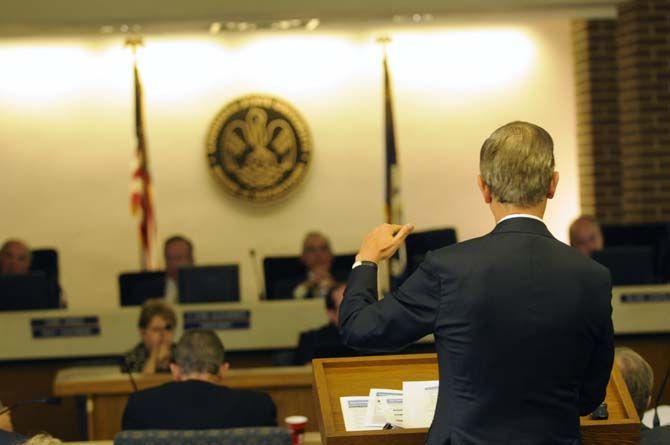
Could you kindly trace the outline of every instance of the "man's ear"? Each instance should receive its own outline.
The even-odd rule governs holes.
[[[547,196],[548,199],[552,199],[554,196],[556,192],[557,187],[559,180],[559,172],[555,171],[552,176],[549,187],[548,191]]]
[[[181,381],[182,379],[182,375],[180,367],[176,364],[174,363],[170,363],[170,370],[173,377],[173,380],[177,381]]]
[[[481,175],[477,175],[477,183],[480,190],[483,198],[486,204],[491,204],[492,200],[492,196],[490,190],[488,186],[484,181]]]
[[[230,368],[230,366],[228,362],[224,362],[224,363],[220,365],[219,372],[219,377],[221,378],[225,376],[229,370]]]

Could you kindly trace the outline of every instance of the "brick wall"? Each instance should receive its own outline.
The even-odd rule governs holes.
[[[580,178],[583,213],[593,214],[605,222],[647,222],[670,221],[670,0],[636,0],[620,5],[618,19],[580,21],[573,24],[573,34],[578,114]]]
[[[620,107],[620,139],[622,174],[622,205],[627,222],[649,222],[670,220],[670,1],[649,0],[629,2],[620,6],[618,24],[619,97]]]
[[[591,20],[574,22],[572,26],[577,105],[578,151],[581,204],[583,213],[595,216],[602,222],[610,222],[620,220],[622,216],[621,199],[621,174],[619,140],[619,113],[617,75],[616,36],[617,25],[615,20]]]

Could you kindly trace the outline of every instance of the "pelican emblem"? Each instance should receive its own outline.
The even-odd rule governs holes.
[[[311,141],[306,125],[299,115],[291,106],[277,98],[262,96],[247,96],[227,105],[217,116],[212,125],[207,143],[207,154],[210,165],[216,176],[233,195],[254,201],[270,201],[285,195],[299,183],[305,174],[310,159]]]

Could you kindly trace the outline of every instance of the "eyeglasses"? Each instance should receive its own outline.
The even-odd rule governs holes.
[[[174,327],[170,324],[166,324],[165,326],[161,327],[151,327],[147,329],[150,332],[155,334],[159,334],[165,332],[172,332]]]

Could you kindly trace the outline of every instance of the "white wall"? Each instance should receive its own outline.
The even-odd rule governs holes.
[[[147,36],[141,57],[146,96],[147,134],[154,178],[159,238],[182,232],[195,240],[197,260],[202,263],[241,262],[243,298],[253,299],[256,293],[247,249],[254,247],[261,255],[297,253],[303,232],[316,228],[330,235],[337,251],[354,251],[365,231],[382,221],[383,128],[380,50],[371,31],[346,31],[287,34],[260,33],[249,36],[167,35]],[[133,150],[130,56],[118,38],[0,40],[0,147],[2,206],[0,237],[21,236],[35,246],[56,246],[61,254],[61,278],[73,308],[113,308],[117,303],[116,274],[138,266],[136,225],[129,212],[129,177]],[[564,240],[568,223],[578,212],[575,116],[569,22],[566,18],[530,22],[462,25],[410,31],[396,30],[389,52],[396,99],[396,117],[406,219],[421,228],[456,226],[462,240],[490,231],[493,221],[475,186],[479,148],[490,131],[511,120],[528,120],[544,126],[555,138],[557,165],[562,176],[558,196],[550,205],[547,220],[555,235]],[[292,103],[307,118],[315,144],[312,168],[302,187],[282,203],[263,206],[245,204],[227,195],[210,175],[205,160],[204,140],[211,121],[221,106],[240,95],[259,92],[277,95]]]

